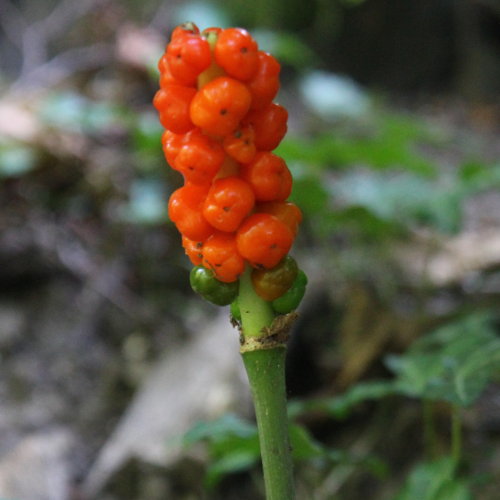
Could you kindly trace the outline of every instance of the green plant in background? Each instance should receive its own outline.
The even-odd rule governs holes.
[[[431,500],[446,499],[455,500],[471,498],[465,482],[458,475],[462,459],[461,410],[472,405],[499,372],[500,360],[500,341],[493,328],[494,315],[489,313],[469,315],[445,325],[415,341],[404,354],[387,356],[386,364],[393,374],[393,380],[358,383],[338,397],[293,402],[290,406],[290,413],[294,418],[312,411],[321,411],[335,418],[346,418],[355,406],[365,401],[382,399],[391,396],[402,396],[421,399],[423,407],[425,443],[430,461],[416,466],[402,492],[397,496],[397,500],[423,498]],[[433,407],[435,403],[445,403],[449,405],[451,440],[448,447],[448,454],[438,460],[435,423],[433,419]]]
[[[260,450],[257,426],[231,414],[227,414],[214,421],[198,423],[189,431],[185,435],[183,440],[186,447],[190,447],[199,442],[207,443],[210,460],[206,473],[205,480],[207,488],[214,488],[222,478],[228,474],[243,471],[253,467],[257,464],[260,458]],[[363,458],[352,456],[343,451],[326,447],[314,438],[303,426],[292,424],[290,428],[290,442],[294,461],[321,464],[322,467],[330,467],[337,464],[361,466],[382,479],[387,472],[385,465],[379,460],[373,457]]]
[[[316,227],[324,234],[331,234],[333,229],[350,223],[360,225],[363,232],[370,233],[371,229],[375,230],[377,236],[393,236],[408,228],[423,226],[448,234],[456,233],[461,226],[462,208],[463,202],[481,190],[494,188],[500,186],[500,165],[475,160],[465,161],[458,169],[444,170],[424,153],[425,148],[446,148],[446,137],[439,138],[440,133],[430,131],[418,120],[400,116],[389,115],[381,110],[368,111],[358,127],[355,120],[350,122],[354,127],[337,126],[311,139],[287,137],[277,150],[289,163],[296,179],[295,188],[292,199],[301,205],[306,213],[313,215],[335,207]]]
[[[393,500],[413,500],[418,498],[424,500],[472,500],[472,496],[466,482],[456,477],[457,473],[457,464],[451,457],[444,457],[434,461],[417,465],[408,477],[407,482],[403,489]]]

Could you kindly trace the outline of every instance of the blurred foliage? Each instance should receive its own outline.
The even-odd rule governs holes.
[[[396,386],[401,393],[426,399],[446,401],[461,406],[468,406],[475,402],[494,375],[498,375],[500,364],[500,339],[492,327],[492,317],[482,314],[470,315],[465,317],[460,321],[446,325],[419,339],[403,355],[387,357],[387,366],[396,374]]]
[[[405,485],[400,494],[398,494],[393,500],[412,500],[418,498],[424,500],[472,500],[473,497],[465,481],[455,478],[457,465],[450,457],[444,457],[433,462],[418,464],[410,474]]]
[[[455,233],[460,230],[463,203],[473,195],[484,189],[493,189],[499,186],[500,164],[496,163],[490,164],[476,159],[466,161],[456,169],[444,169],[425,151],[448,147],[446,140],[414,118],[387,114],[384,110],[377,110],[357,127],[337,126],[312,138],[287,137],[277,150],[289,163],[296,179],[292,199],[298,203],[309,216],[328,213],[332,207],[336,209],[331,217],[321,217],[322,232],[330,232],[346,223],[359,225],[362,232],[371,233],[375,232],[375,236],[393,235],[403,230],[426,226],[448,234]]]
[[[488,385],[499,375],[500,339],[493,328],[492,314],[472,314],[445,325],[417,339],[403,355],[387,355],[385,363],[393,375],[392,379],[357,383],[342,394],[331,398],[310,399],[305,401],[291,401],[289,408],[290,417],[296,418],[310,412],[322,411],[337,419],[346,419],[358,405],[366,401],[373,401],[396,395],[446,402],[465,407],[474,403]]]
[[[210,459],[206,473],[206,485],[212,489],[225,475],[254,467],[260,460],[260,450],[256,425],[228,413],[215,421],[205,422],[200,422],[184,435],[184,445],[189,446],[201,441],[207,443]],[[292,450],[292,457],[295,462],[309,462],[310,466],[330,466],[334,464],[354,465],[363,467],[380,478],[386,473],[386,467],[379,459],[372,457],[359,459],[351,456],[346,452],[326,447],[318,441],[302,426],[291,424],[290,429],[290,439]]]

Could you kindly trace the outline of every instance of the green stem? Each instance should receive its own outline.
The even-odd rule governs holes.
[[[286,350],[285,346],[276,346],[270,349],[260,348],[243,353],[242,356],[247,373],[254,402],[260,445],[266,493],[267,500],[294,500],[293,469],[289,437],[286,401],[285,372],[285,360]],[[240,279],[239,303],[242,319],[242,332],[244,336],[257,339],[263,336],[264,329],[270,327],[274,318],[273,312],[269,304],[258,296],[253,289],[249,269]]]
[[[451,421],[451,454],[454,461],[457,466],[460,462],[461,458],[462,440],[462,434],[461,415],[460,408],[457,404],[452,406]]]
[[[248,268],[244,274],[240,277],[239,295],[238,299],[242,321],[242,329],[245,337],[253,337],[257,338],[263,336],[263,329],[270,326],[274,318],[274,314],[269,303],[265,301],[255,293],[251,280],[251,268]]]
[[[265,486],[267,500],[290,500],[294,499],[293,469],[290,450],[286,407],[285,376],[284,369],[286,348],[274,348],[249,352],[242,354],[247,372],[253,397],[258,427]]]

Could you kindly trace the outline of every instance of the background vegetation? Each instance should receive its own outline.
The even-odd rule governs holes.
[[[166,219],[166,199],[181,181],[166,165],[159,144],[161,131],[151,101],[157,87],[156,62],[175,24],[193,19],[200,27],[242,25],[282,61],[283,83],[279,99],[290,111],[289,133],[279,149],[295,176],[293,199],[303,208],[305,219],[294,253],[311,281],[290,346],[287,372],[299,499],[496,500],[500,478],[500,315],[500,140],[500,11],[495,1],[427,0],[293,0],[212,2],[80,0],[45,1],[0,0],[0,435],[0,497],[34,499],[236,499],[262,497],[256,435],[238,364],[236,332],[223,339],[217,332],[230,328],[227,317],[195,296],[188,286],[189,265],[174,227]]]

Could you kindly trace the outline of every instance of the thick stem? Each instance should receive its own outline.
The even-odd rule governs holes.
[[[267,500],[290,500],[294,499],[293,469],[288,430],[288,420],[286,408],[285,373],[285,356],[286,350],[283,346],[277,348],[247,352],[242,355],[247,372],[253,397],[258,427]]]
[[[263,329],[270,326],[274,318],[274,315],[270,304],[262,299],[255,293],[251,279],[251,269],[249,266],[241,277],[240,282],[239,295],[238,299],[242,321],[242,332],[245,337],[261,337],[263,334]]]
[[[242,354],[249,381],[254,403],[258,428],[267,500],[294,500],[293,469],[289,439],[285,379],[285,361],[286,349],[284,345],[278,345],[268,349],[261,347]],[[269,304],[255,293],[250,276],[252,269],[248,269],[240,279],[239,305],[242,318],[242,333],[244,337],[256,339],[265,335],[265,331],[272,325],[274,314]]]

